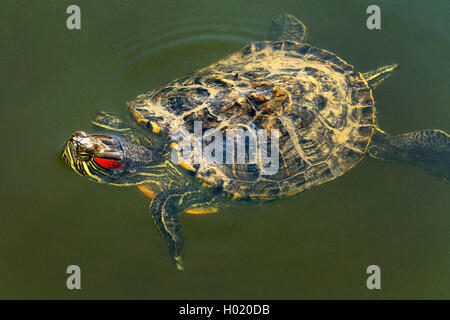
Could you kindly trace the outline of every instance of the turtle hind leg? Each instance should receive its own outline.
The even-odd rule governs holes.
[[[369,87],[373,89],[383,82],[383,81],[389,77],[398,66],[398,64],[394,64],[390,65],[387,65],[368,72],[361,74],[368,83]]]
[[[390,162],[412,164],[423,168],[436,177],[446,179],[450,179],[450,135],[443,131],[439,130],[423,130],[416,132],[408,133],[397,136],[391,136],[377,128],[374,133],[371,144],[368,150],[369,155],[374,158]]]
[[[275,17],[272,21],[272,25],[268,33],[268,38],[272,41],[286,40],[299,42],[303,42],[306,38],[306,28],[304,24],[292,15],[286,14],[282,14]]]

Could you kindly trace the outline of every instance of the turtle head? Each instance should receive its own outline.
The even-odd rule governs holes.
[[[75,171],[80,175],[87,176],[99,182],[102,182],[121,185],[126,184],[136,184],[142,182],[136,177],[142,167],[155,162],[153,158],[153,152],[149,149],[137,144],[130,143],[121,137],[102,135],[90,135],[82,131],[76,131],[62,148],[62,157],[71,167]]]

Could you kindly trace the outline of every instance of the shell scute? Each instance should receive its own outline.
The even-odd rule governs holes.
[[[202,163],[197,167],[197,177],[206,183],[218,187],[235,198],[273,198],[294,194],[335,178],[350,169],[363,157],[373,133],[375,110],[370,88],[359,72],[355,72],[352,66],[331,52],[293,41],[264,41],[254,43],[206,68],[174,81],[160,89],[140,96],[129,107],[141,117],[157,123],[168,138],[175,130],[185,129],[192,133],[194,121],[202,121],[203,129],[215,128],[221,131],[225,137],[228,130],[240,128],[245,130],[260,129],[279,131],[278,156],[278,171],[271,175],[261,174],[267,164],[257,163],[234,164]]]

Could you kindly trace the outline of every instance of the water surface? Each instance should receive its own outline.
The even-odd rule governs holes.
[[[66,27],[66,8],[72,1],[7,1],[0,3],[0,76],[1,134],[0,298],[111,298],[182,299],[209,298],[301,299],[330,298],[450,298],[450,185],[414,167],[384,164],[367,158],[341,178],[300,195],[263,206],[226,209],[215,215],[181,216],[186,241],[183,253],[187,271],[179,273],[170,263],[166,245],[154,226],[148,210],[148,199],[135,188],[115,188],[90,182],[71,171],[59,158],[59,148],[74,130],[90,130],[89,121],[98,110],[111,111],[126,119],[125,104],[139,94],[214,62],[254,40],[263,40],[273,15],[287,12],[299,17],[309,28],[309,43],[334,52],[363,72],[384,64],[399,63],[400,69],[375,91],[379,124],[385,130],[394,134],[426,128],[439,128],[450,132],[449,83],[449,1],[401,1],[375,1],[382,9],[382,29],[372,31],[365,28],[366,8],[374,1],[201,1],[76,1],[82,12],[82,31],[69,31]],[[65,286],[67,265],[78,264],[82,270],[82,291],[68,291]],[[380,265],[382,272],[382,290],[370,292],[366,287],[366,267],[373,264]]]

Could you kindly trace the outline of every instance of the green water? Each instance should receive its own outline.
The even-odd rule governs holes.
[[[101,298],[176,299],[245,298],[268,299],[363,298],[450,298],[450,183],[439,180],[417,168],[381,163],[367,158],[341,178],[300,195],[263,206],[226,209],[215,215],[181,216],[186,241],[183,253],[187,271],[178,272],[170,262],[166,244],[157,231],[148,212],[148,199],[135,188],[115,188],[90,182],[71,171],[59,158],[59,148],[74,130],[90,130],[89,121],[97,110],[107,110],[126,117],[125,104],[139,94],[211,63],[237,50],[250,41],[263,39],[272,17],[285,12],[298,16],[309,28],[308,42],[336,53],[362,71],[395,62],[400,64],[399,70],[375,91],[380,126],[393,134],[427,128],[439,128],[450,132],[449,71],[450,34],[448,1],[259,1],[178,1],[165,1],[76,1],[81,9],[81,30],[69,31],[66,27],[66,9],[73,1],[1,1],[0,8],[1,202],[0,219],[0,298]],[[66,288],[66,267],[72,264],[80,265],[82,272],[82,289],[71,291]],[[382,29],[373,31],[366,28],[366,7],[376,3],[381,7]],[[381,290],[366,289],[366,267],[374,264],[381,267]]]

